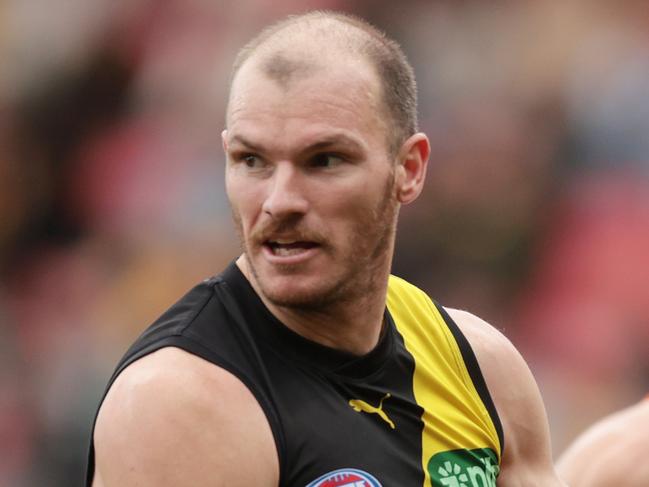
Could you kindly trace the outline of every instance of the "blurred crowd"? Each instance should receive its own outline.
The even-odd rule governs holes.
[[[415,67],[419,85],[421,129],[431,137],[433,150],[426,189],[421,199],[402,211],[394,271],[419,285],[444,305],[468,309],[503,330],[527,358],[545,397],[556,454],[586,425],[605,413],[635,401],[649,391],[649,3],[643,0],[448,1],[236,0],[63,0],[55,3],[30,0],[4,0],[0,11],[0,486],[80,486],[92,416],[113,366],[139,332],[196,282],[221,270],[239,251],[223,186],[223,157],[220,140],[231,64],[236,52],[260,28],[288,14],[319,8],[353,12],[378,25],[401,43]]]

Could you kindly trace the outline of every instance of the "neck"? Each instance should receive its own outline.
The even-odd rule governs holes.
[[[306,338],[319,344],[358,355],[363,355],[371,351],[379,341],[383,326],[390,262],[386,262],[377,272],[373,281],[374,285],[372,290],[353,300],[336,302],[328,305],[325,309],[314,309],[279,306],[271,302],[265,297],[248,268],[245,257],[241,256],[236,263],[262,301],[272,314],[291,330]]]

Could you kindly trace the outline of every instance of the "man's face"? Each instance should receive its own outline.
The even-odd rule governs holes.
[[[228,128],[224,135],[224,145],[227,154],[226,187],[251,276],[264,297],[275,305],[296,308],[319,309],[339,300],[350,299],[374,290],[375,277],[386,270],[390,263],[397,208],[394,187],[394,166],[387,149],[387,134],[380,108],[378,81],[369,66],[357,64],[323,69],[281,85],[267,77],[254,66],[244,66],[234,82],[228,116]]]

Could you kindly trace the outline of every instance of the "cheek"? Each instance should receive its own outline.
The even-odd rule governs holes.
[[[255,218],[255,214],[258,213],[258,208],[261,208],[261,203],[257,204],[258,199],[254,191],[254,187],[249,182],[233,176],[226,177],[226,193],[233,212],[239,224],[245,228],[250,226],[251,222]]]
[[[386,198],[392,198],[391,190],[394,179],[389,175],[380,174],[372,174],[371,177],[367,177],[357,185],[341,194],[337,197],[338,204],[344,207],[343,212],[347,213],[348,218],[364,218],[373,213],[386,202]]]
[[[365,192],[355,194],[348,192],[344,195],[330,195],[322,216],[326,223],[331,222],[341,234],[340,237],[346,240],[350,238],[350,234],[358,233],[358,229],[364,228],[372,221],[377,202],[376,196]]]
[[[341,210],[350,228],[349,233],[355,238],[362,240],[374,238],[386,228],[390,226],[394,215],[390,210],[396,203],[394,192],[394,179],[389,176],[385,178],[366,185],[363,192],[349,198],[346,203],[346,209]]]

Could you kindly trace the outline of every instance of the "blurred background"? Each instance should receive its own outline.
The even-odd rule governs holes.
[[[0,486],[81,486],[89,431],[97,403],[114,365],[140,331],[196,282],[220,271],[238,252],[223,186],[223,158],[220,143],[229,72],[236,50],[262,27],[286,15],[319,7],[356,13],[381,27],[402,44],[415,68],[419,84],[421,128],[431,137],[433,152],[425,194],[402,212],[394,272],[416,283],[444,305],[471,310],[504,331],[527,358],[545,397],[556,455],[583,428],[601,415],[639,400],[649,389],[649,4],[643,0],[446,1],[226,0],[5,0],[0,3]]]

